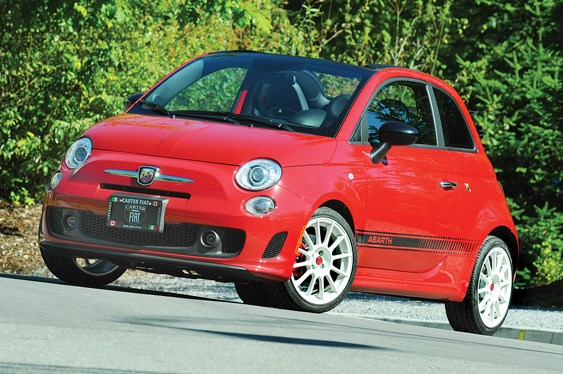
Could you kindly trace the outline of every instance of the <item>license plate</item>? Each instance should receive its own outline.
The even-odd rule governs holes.
[[[169,199],[165,199],[154,197],[140,197],[136,195],[112,195],[110,199],[107,218],[107,226],[126,229],[154,232],[163,232],[165,209]]]

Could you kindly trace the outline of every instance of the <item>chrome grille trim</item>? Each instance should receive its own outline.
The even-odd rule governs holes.
[[[166,175],[162,174],[157,174],[154,179],[158,181],[174,182],[179,183],[193,183],[194,180],[187,178],[175,176]],[[107,169],[103,171],[108,174],[122,176],[136,179],[138,175],[138,170],[133,171],[129,170]]]

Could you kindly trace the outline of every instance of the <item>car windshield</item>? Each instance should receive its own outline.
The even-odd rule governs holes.
[[[235,125],[256,126],[328,136],[335,136],[356,95],[373,72],[368,69],[340,63],[308,58],[248,52],[221,52],[198,58],[173,73],[154,88],[128,112],[153,115],[167,115],[171,117],[203,119]]]

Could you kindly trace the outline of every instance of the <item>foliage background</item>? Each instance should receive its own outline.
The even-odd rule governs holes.
[[[326,58],[361,65],[375,62],[406,66],[443,77],[458,89],[472,110],[479,111],[474,120],[484,128],[484,143],[506,193],[520,233],[522,257],[518,281],[521,285],[547,284],[563,278],[563,215],[561,206],[563,94],[561,72],[563,65],[561,46],[563,4],[561,0],[276,0],[164,0],[157,2],[138,0],[21,0],[17,2],[0,0],[0,199],[15,204],[32,204],[40,200],[43,188],[70,144],[91,124],[122,111],[122,99],[132,93],[143,91],[187,59],[208,51],[235,49],[249,49]]]

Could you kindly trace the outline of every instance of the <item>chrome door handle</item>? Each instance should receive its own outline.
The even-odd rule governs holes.
[[[444,182],[440,182],[440,187],[446,190],[452,190],[458,187],[458,184],[454,182],[442,181]]]

